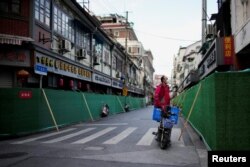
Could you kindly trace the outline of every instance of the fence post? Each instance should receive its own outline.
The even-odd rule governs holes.
[[[117,97],[119,96],[116,96],[119,103],[124,113],[125,112],[126,112],[123,106],[122,105],[122,104],[119,98]]]
[[[186,129],[187,123],[190,117],[192,112],[197,99],[198,95],[200,91],[201,87],[202,84],[200,84],[197,92],[195,98],[193,102],[190,110],[187,118],[184,124],[184,126],[181,131],[181,133],[178,139],[179,141],[182,135],[184,130]]]
[[[94,121],[93,117],[90,110],[87,102],[85,97],[84,93],[81,93],[85,103],[90,116],[92,121]]]
[[[43,88],[42,91],[47,105],[51,116],[55,126],[57,130],[58,131],[59,131],[58,126],[56,122],[55,117],[54,118],[53,112],[51,108],[48,100],[45,92]]]

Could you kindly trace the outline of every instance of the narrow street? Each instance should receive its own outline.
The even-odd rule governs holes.
[[[77,124],[61,128],[59,132],[51,131],[0,141],[0,167],[7,167],[68,167],[94,167],[98,166],[107,167],[136,167],[140,166],[149,167],[159,167],[163,166],[168,167],[202,167],[207,165],[207,152],[205,147],[197,135],[190,127],[185,130],[180,140],[178,140],[181,133],[181,129],[183,124],[183,120],[180,116],[178,124],[173,127],[171,139],[172,143],[170,147],[165,150],[161,150],[154,138],[153,131],[156,131],[158,123],[152,120],[152,113],[153,107],[151,106],[146,108],[110,116],[93,122]]]

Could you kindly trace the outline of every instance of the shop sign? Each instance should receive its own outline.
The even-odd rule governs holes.
[[[129,92],[134,92],[134,88],[131,86],[128,87]]]
[[[224,63],[225,65],[229,65],[233,64],[233,58],[235,54],[234,47],[234,39],[231,35],[230,37],[224,37],[223,45],[224,57]]]
[[[119,88],[121,89],[123,86],[122,81],[112,80],[112,87]]]
[[[93,74],[93,79],[92,77],[93,81],[93,82],[98,83],[104,85],[111,86],[111,79],[101,75],[95,74]]]
[[[209,56],[208,56],[206,61],[207,63],[206,64],[208,69],[216,60],[216,52],[214,49]]]
[[[29,51],[21,50],[15,50],[13,51],[8,51],[4,52],[4,51],[0,53],[0,65],[8,65],[12,66],[29,67],[30,65],[30,56]]]
[[[200,79],[204,78],[206,76],[211,72],[217,68],[219,61],[219,57],[222,56],[220,51],[217,49],[220,49],[221,48],[220,43],[221,45],[221,40],[217,39],[215,40],[214,40],[206,54],[204,56],[200,64],[199,63],[198,74]]]
[[[123,90],[123,94],[122,92],[123,96],[127,96],[128,94],[128,89],[129,88],[125,87],[121,90]]]
[[[91,71],[85,69],[74,65],[60,60],[49,57],[46,56],[39,53],[36,53],[36,59],[35,66],[37,65],[41,65],[47,68],[47,71],[50,72],[62,75],[80,79],[90,81],[92,76]]]
[[[44,75],[47,75],[47,67],[42,65],[36,64],[35,63],[34,70],[36,74]]]
[[[32,91],[20,90],[22,91],[19,91],[18,95],[20,99],[31,99],[32,97]]]
[[[232,36],[229,37],[219,38],[217,38],[215,39],[211,45],[211,46],[207,52],[204,56],[199,66],[198,72],[201,79],[208,75],[215,70],[218,66],[227,65],[232,65],[233,63],[233,58],[235,54],[234,47],[234,40]]]

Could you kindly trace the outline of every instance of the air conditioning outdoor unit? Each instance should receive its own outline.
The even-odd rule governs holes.
[[[120,78],[121,76],[121,72],[117,71],[116,74],[116,78]]]
[[[131,85],[132,81],[131,78],[128,78],[128,81]]]
[[[71,42],[67,40],[63,39],[62,38],[60,45],[60,49],[64,51],[69,52],[71,49]]]
[[[211,36],[215,35],[215,29],[212,24],[208,24],[207,27],[206,32],[206,36]]]
[[[94,56],[93,59],[93,65],[100,65],[100,57],[96,56]]]
[[[133,82],[134,85],[137,85],[137,81],[135,79]]]
[[[81,49],[78,51],[77,58],[80,59],[86,59],[86,56],[87,54],[85,49]]]

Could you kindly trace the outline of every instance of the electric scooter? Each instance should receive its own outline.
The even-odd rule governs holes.
[[[153,114],[153,119],[159,122],[158,131],[153,133],[156,137],[156,141],[158,141],[161,149],[165,149],[171,145],[171,134],[173,126],[177,123],[178,115],[179,110],[177,110],[177,111],[169,106],[164,113],[160,108],[159,110],[159,107],[157,112],[161,111],[160,112],[160,120],[159,118],[155,119]],[[174,112],[171,111],[173,110]]]

